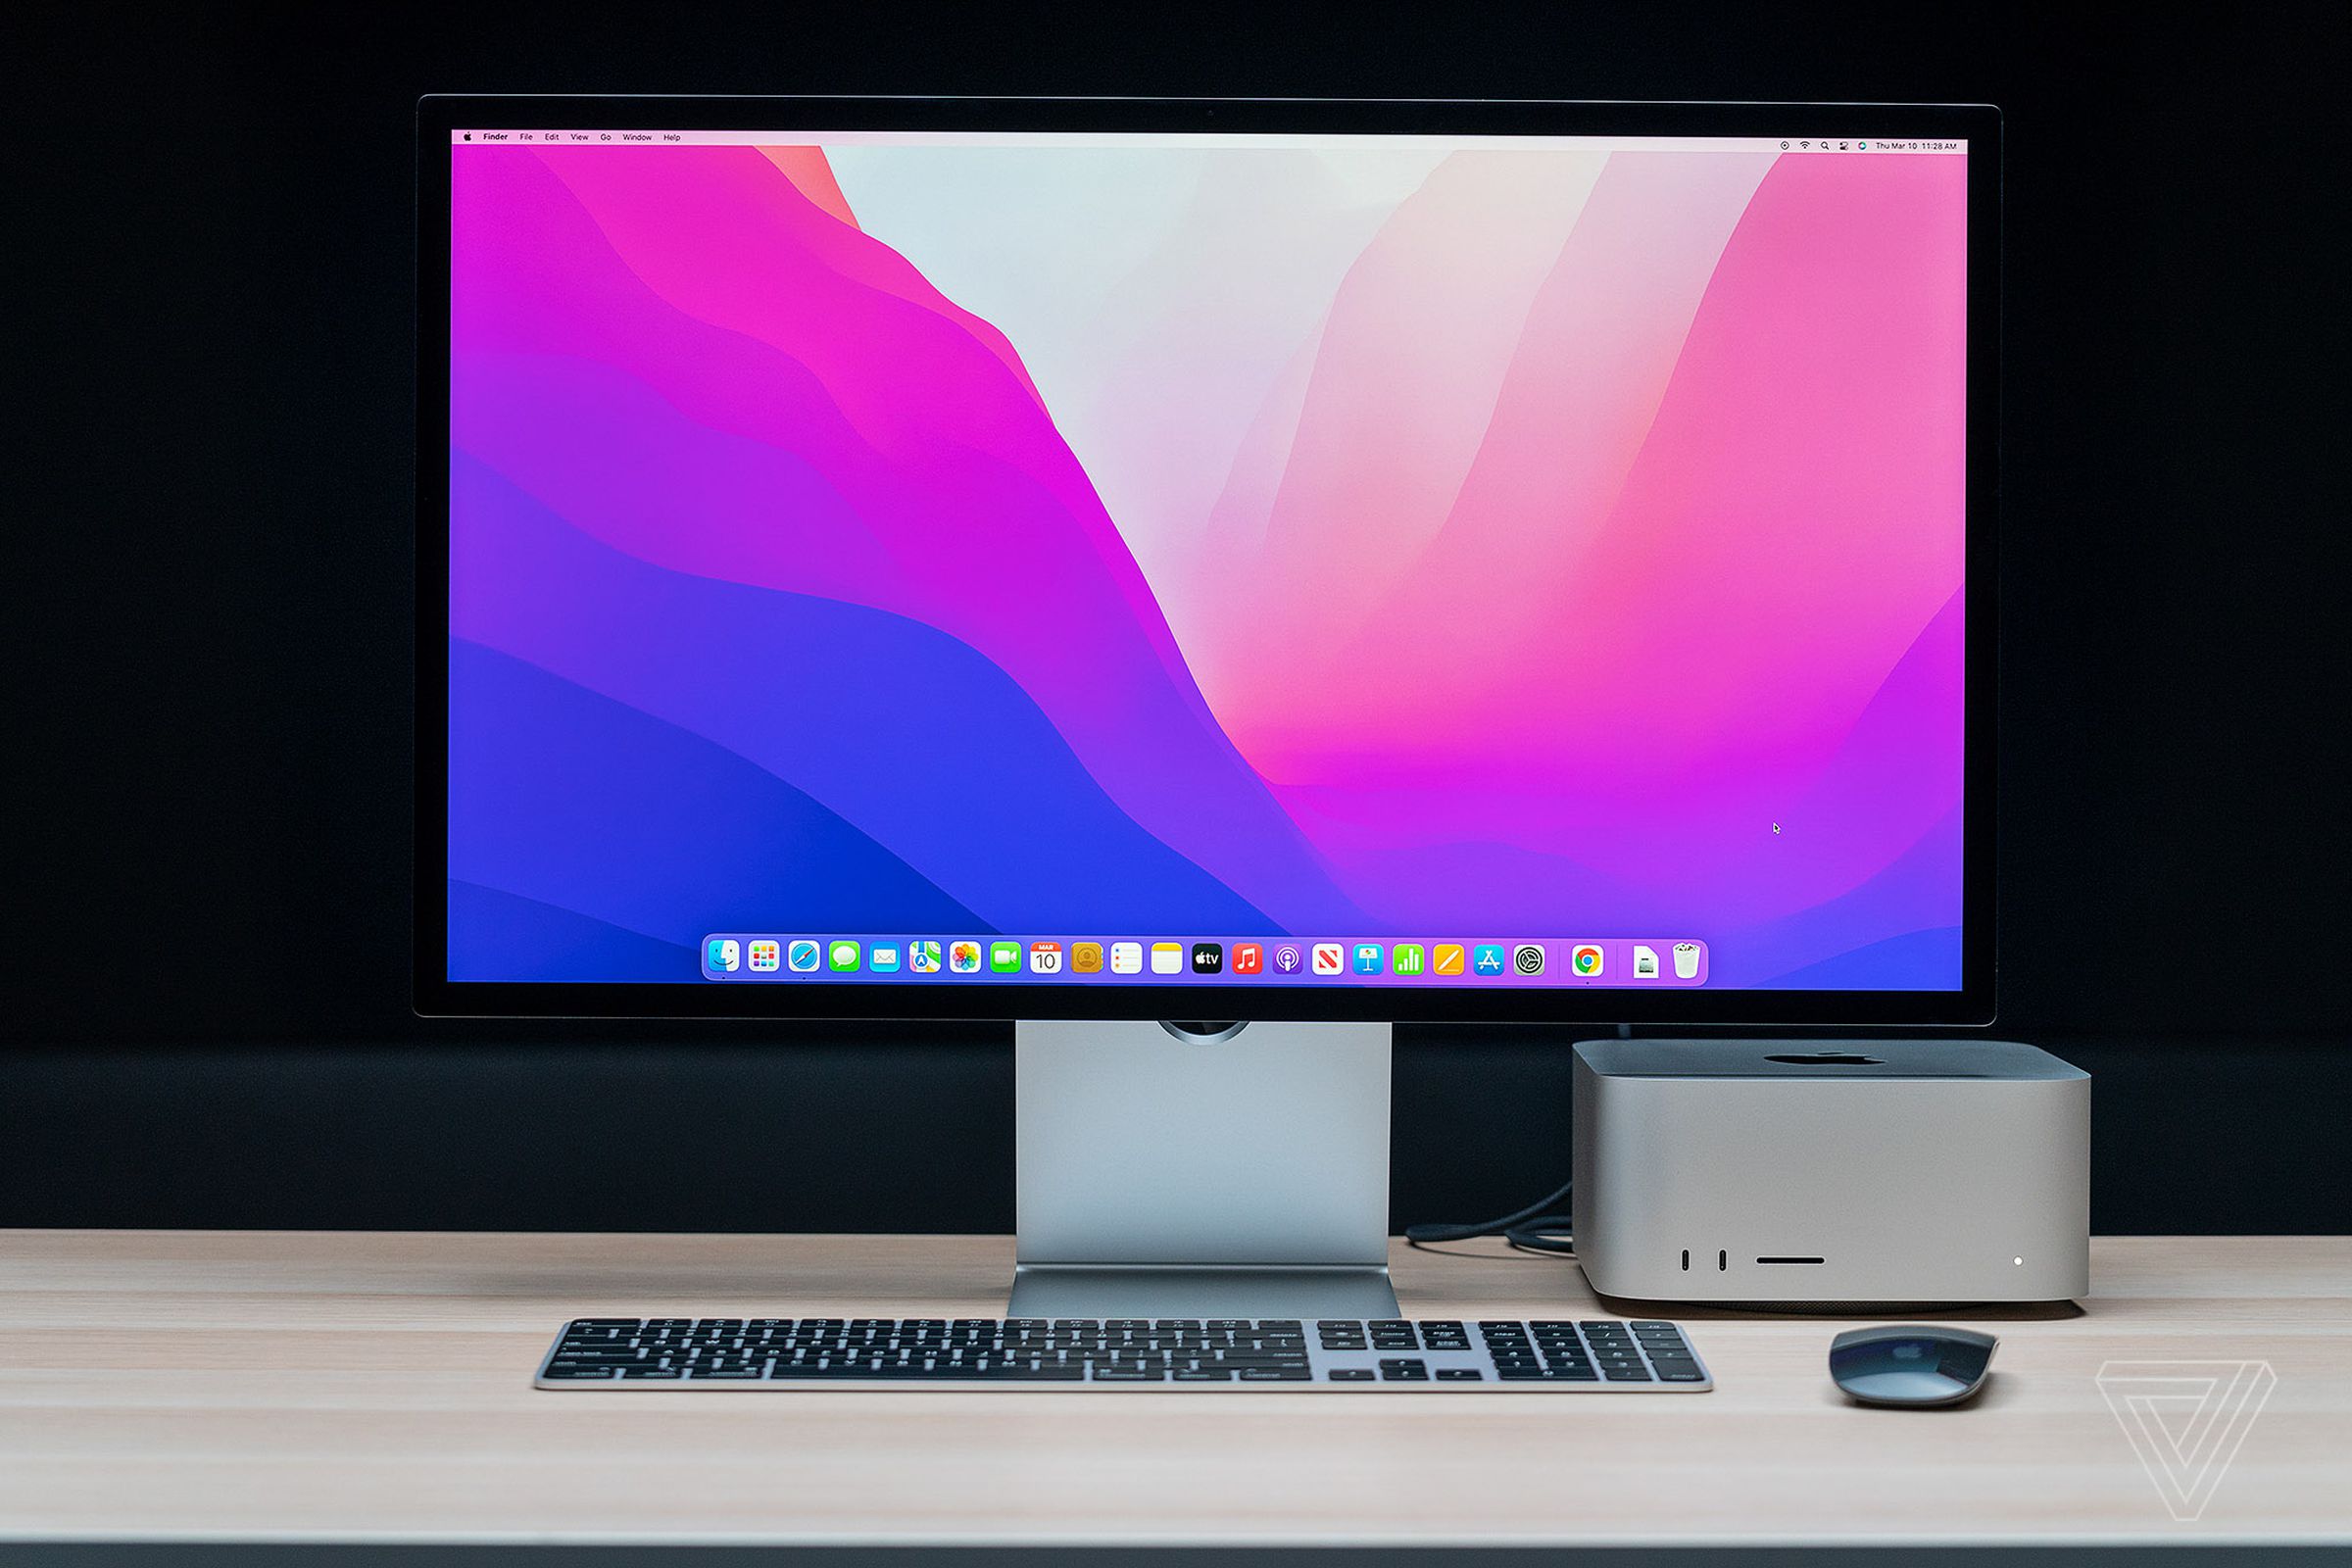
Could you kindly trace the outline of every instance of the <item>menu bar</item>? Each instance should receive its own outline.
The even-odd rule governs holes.
[[[1709,152],[1885,154],[1966,154],[1966,141],[1852,137],[1827,138],[1807,134],[1785,137],[1547,136],[1306,133],[916,130],[687,130],[657,128],[475,127],[453,130],[452,144],[502,146],[926,146],[1069,148],[1084,146],[1133,147],[1157,145],[1190,149],[1275,149],[1373,143],[1395,151],[1446,151],[1487,147],[1594,152]]]

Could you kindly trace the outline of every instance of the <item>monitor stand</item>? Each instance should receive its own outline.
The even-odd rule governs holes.
[[[1027,1021],[1016,1024],[1017,1264],[1008,1314],[1022,1318],[1309,1317],[1394,1318],[1399,1313],[1388,1271],[1391,1025],[1384,1023],[1199,1023]]]

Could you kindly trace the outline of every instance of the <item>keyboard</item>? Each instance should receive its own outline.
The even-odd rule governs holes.
[[[1259,1319],[589,1318],[564,1326],[534,1379],[539,1388],[1317,1388],[1703,1393],[1714,1385],[1679,1327],[1664,1321]]]

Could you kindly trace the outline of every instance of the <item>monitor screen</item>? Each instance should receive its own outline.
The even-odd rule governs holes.
[[[446,981],[731,988],[1192,987],[1383,991],[1958,992],[1962,984],[1969,369],[1969,144],[1809,132],[1733,136],[532,126],[466,122],[447,129]]]

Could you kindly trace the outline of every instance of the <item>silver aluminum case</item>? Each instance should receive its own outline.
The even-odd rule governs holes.
[[[2034,1047],[2012,1041],[1710,1041],[1642,1039],[1586,1042],[1573,1049],[1574,1227],[1577,1257],[1594,1291],[1617,1299],[1814,1307],[2071,1300],[2088,1293],[2089,1075]],[[1869,1057],[1865,1062],[1780,1060],[1817,1055]]]

